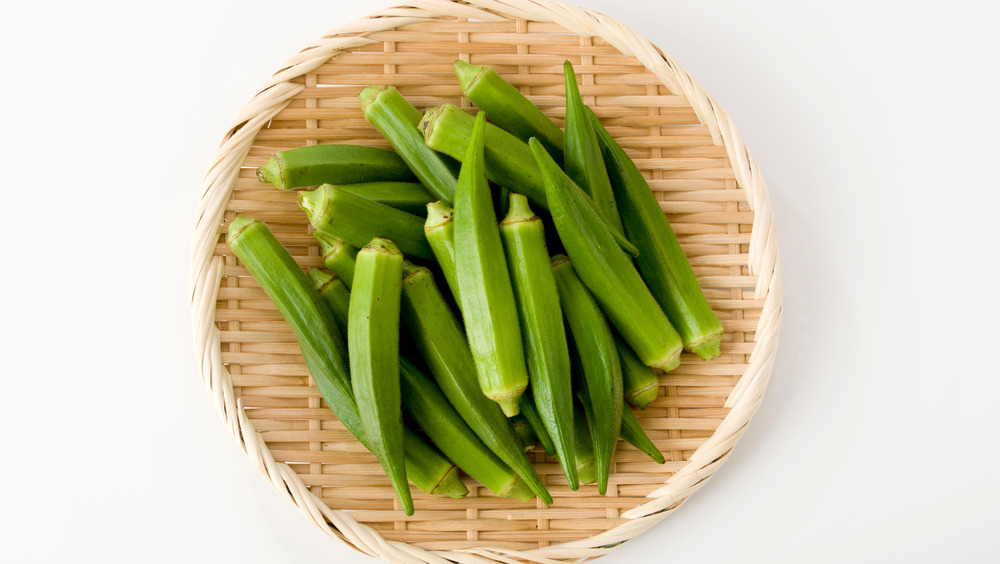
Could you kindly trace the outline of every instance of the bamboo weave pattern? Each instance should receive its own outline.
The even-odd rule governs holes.
[[[553,562],[597,557],[659,522],[697,490],[726,459],[761,401],[773,363],[782,310],[777,244],[765,185],[730,119],[672,59],[625,26],[606,16],[558,3],[536,0],[416,0],[340,27],[294,56],[238,114],[206,178],[198,215],[192,265],[192,309],[201,373],[228,426],[259,470],[317,526],[366,553],[394,562]],[[470,496],[462,500],[426,495],[413,487],[416,515],[405,518],[377,461],[337,421],[312,385],[291,332],[250,275],[232,255],[224,241],[225,224],[239,213],[263,219],[302,266],[320,266],[319,252],[294,195],[257,183],[253,171],[277,150],[316,143],[350,143],[389,148],[362,116],[357,95],[368,84],[394,84],[418,109],[448,103],[471,109],[450,69],[455,58],[491,65],[561,125],[564,117],[562,63],[567,58],[575,65],[584,99],[647,176],[726,330],[721,357],[707,364],[685,353],[681,368],[661,378],[660,396],[637,417],[668,460],[659,466],[622,441],[618,445],[607,496],[598,496],[594,485],[570,492],[556,462],[540,452],[531,455],[556,502],[552,507],[499,498],[467,478]]]

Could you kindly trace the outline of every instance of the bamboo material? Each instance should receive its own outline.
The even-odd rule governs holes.
[[[776,237],[766,187],[731,120],[678,64],[632,30],[609,17],[545,0],[426,0],[349,23],[312,44],[286,64],[236,116],[205,179],[192,256],[192,315],[201,375],[230,430],[256,467],[318,527],[368,554],[391,562],[574,561],[600,556],[668,516],[715,472],[744,432],[764,393],[774,358],[781,317],[781,290]],[[413,491],[416,514],[406,519],[377,460],[348,434],[321,401],[288,327],[252,277],[221,242],[226,224],[242,212],[265,220],[302,268],[323,266],[320,250],[292,194],[259,183],[253,172],[279,150],[318,143],[360,144],[389,149],[388,143],[363,119],[357,95],[367,85],[393,85],[420,110],[448,103],[469,108],[451,68],[456,60],[493,67],[558,125],[564,126],[562,63],[568,59],[575,65],[582,98],[641,169],[673,228],[725,330],[721,356],[706,363],[685,352],[679,369],[661,377],[658,397],[635,416],[667,461],[660,466],[635,448],[620,441],[613,462],[607,497],[597,496],[594,484],[571,492],[556,461],[537,449],[529,455],[554,498],[552,507],[498,497],[466,477],[471,494],[460,501]]]

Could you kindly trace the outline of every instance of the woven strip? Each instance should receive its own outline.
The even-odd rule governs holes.
[[[627,27],[607,16],[564,4],[535,0],[415,0],[340,27],[305,48],[264,84],[261,89],[237,115],[204,182],[192,252],[192,312],[195,329],[196,349],[204,381],[231,431],[258,469],[319,528],[372,556],[395,562],[558,562],[598,557],[658,523],[697,491],[727,458],[761,402],[771,370],[781,321],[780,268],[776,237],[765,184],[730,118],[674,60]],[[371,35],[409,25],[443,18],[461,18],[476,22],[503,22],[518,19],[518,32],[527,32],[528,22],[551,22],[582,37],[598,38],[625,55],[633,56],[672,93],[682,95],[717,146],[724,148],[735,186],[744,191],[747,206],[753,211],[746,266],[754,281],[753,299],[760,303],[760,316],[744,331],[753,333],[752,349],[724,405],[729,410],[710,436],[685,458],[675,460],[679,468],[657,489],[648,494],[648,501],[620,515],[628,520],[604,532],[583,538],[528,550],[470,544],[458,549],[429,551],[409,543],[386,539],[386,535],[355,519],[351,511],[331,509],[325,500],[310,490],[296,469],[277,459],[234,391],[233,376],[223,359],[222,334],[215,318],[221,290],[237,296],[239,288],[222,289],[227,265],[217,251],[221,224],[241,171],[261,131],[307,89],[316,87],[315,71],[342,53],[379,43]],[[317,127],[317,120],[306,118],[306,128]],[[319,399],[312,398],[308,408],[319,409]],[[734,279],[742,280],[739,266],[734,265]],[[737,202],[731,202],[731,212],[738,212]],[[740,254],[740,244],[733,244],[734,253]],[[681,438],[672,430],[669,439]],[[315,108],[315,99],[305,106]],[[654,183],[661,173],[653,172]],[[539,525],[549,522],[539,517]]]

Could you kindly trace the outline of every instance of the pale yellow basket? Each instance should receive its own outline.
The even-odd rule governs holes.
[[[196,231],[193,261],[192,306],[202,376],[232,432],[252,461],[274,486],[320,528],[365,553],[394,562],[568,561],[597,557],[657,523],[699,489],[728,456],[761,401],[773,363],[781,316],[781,293],[777,245],[766,188],[730,119],[674,60],[627,27],[607,16],[554,2],[535,0],[418,0],[339,27],[293,57],[238,114],[205,180]],[[721,358],[706,363],[686,354],[680,369],[661,377],[660,397],[637,416],[668,462],[659,466],[623,442],[615,457],[607,496],[599,496],[592,485],[570,492],[557,464],[541,452],[531,454],[555,501],[551,507],[499,498],[468,478],[469,496],[461,501],[414,491],[416,515],[405,517],[376,459],[348,434],[325,405],[309,377],[289,327],[224,243],[225,223],[240,213],[264,219],[303,267],[320,265],[319,252],[293,194],[258,183],[253,171],[277,150],[322,142],[389,146],[362,118],[357,94],[367,85],[394,85],[419,108],[449,103],[469,108],[450,69],[455,59],[494,66],[560,125],[564,117],[562,61],[574,62],[584,98],[645,173],[726,330]]]

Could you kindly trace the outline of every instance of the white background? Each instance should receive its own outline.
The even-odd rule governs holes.
[[[688,504],[654,529],[612,553],[603,562],[985,562],[997,559],[998,454],[998,214],[1000,210],[996,17],[989,2],[576,0],[630,24],[677,58],[733,117],[769,182],[784,264],[784,331],[768,395],[746,436],[723,469]],[[197,375],[188,316],[188,251],[200,181],[230,120],[255,90],[286,58],[329,29],[391,2],[255,1],[177,1],[158,5],[139,2],[33,3],[29,13],[7,11],[0,46],[2,59],[0,317],[3,321],[0,400],[0,562],[372,562],[313,528],[256,473],[225,429]]]

